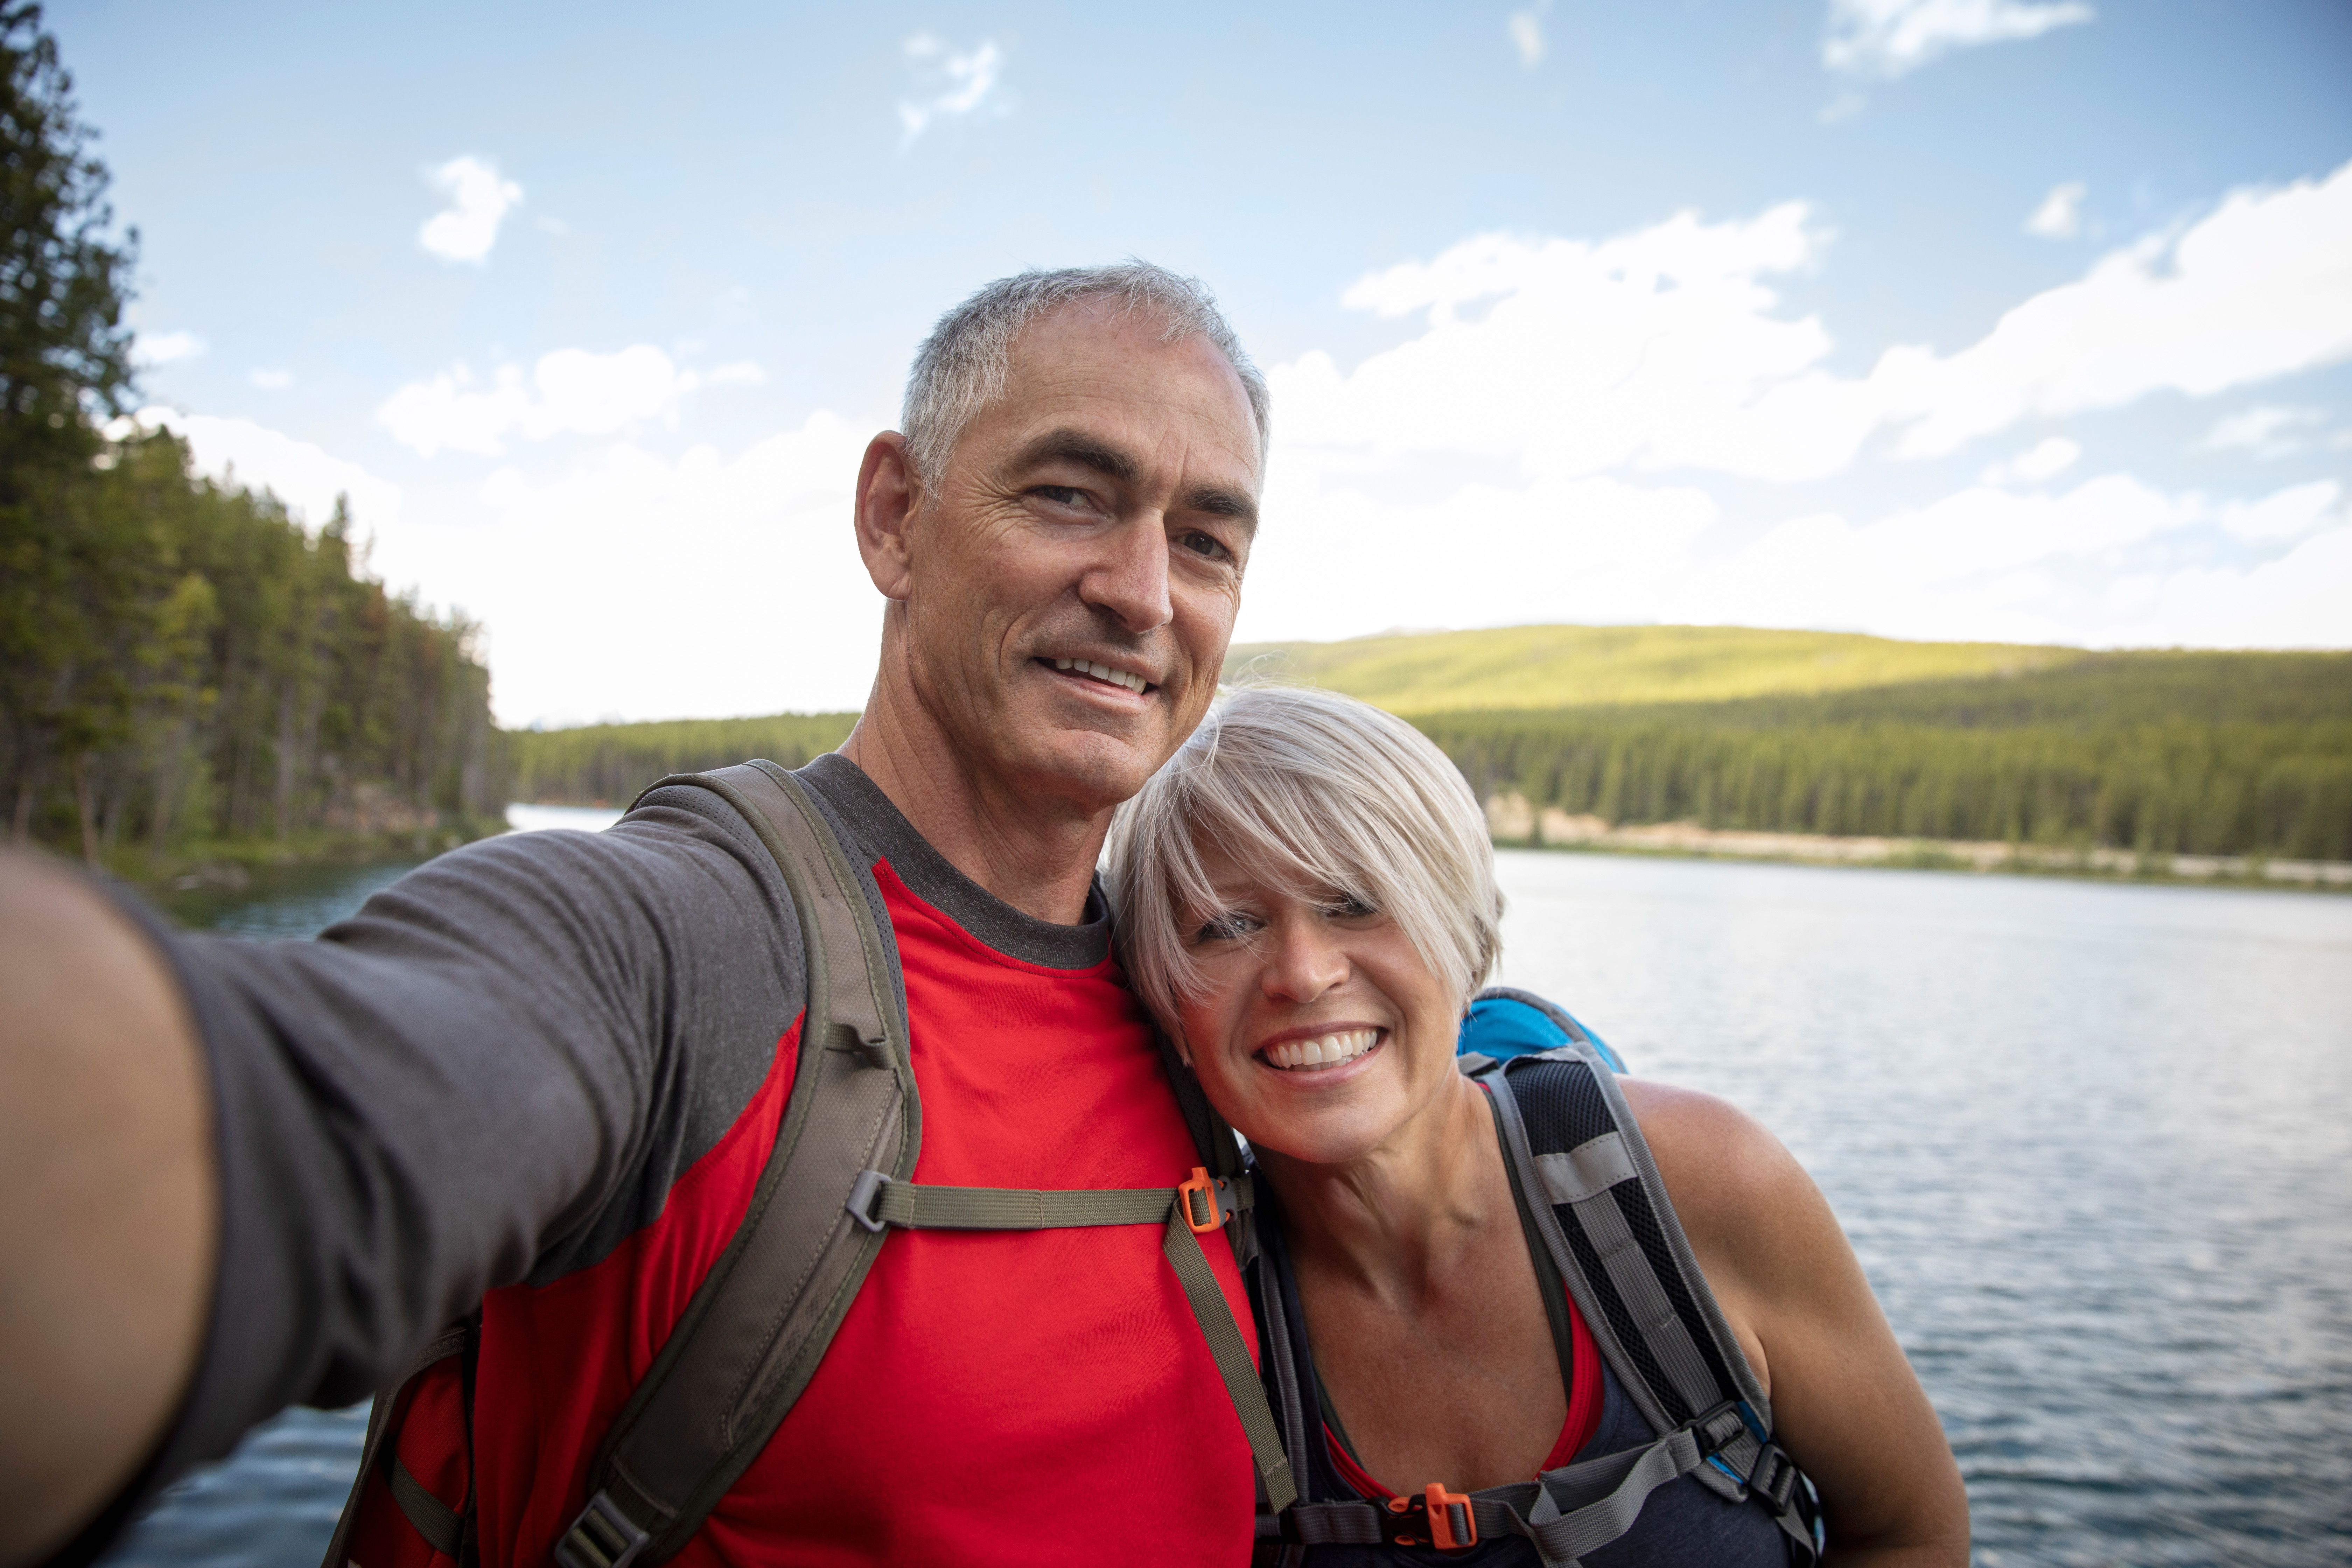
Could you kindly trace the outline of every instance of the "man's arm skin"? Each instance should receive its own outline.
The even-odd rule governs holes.
[[[1968,1508],[1962,1479],[1937,1420],[1829,1205],[1802,1167],[1763,1127],[1725,1100],[1643,1079],[1622,1080],[1700,1265],[1771,1401],[1776,1439],[1804,1467],[1820,1491],[1828,1529],[1828,1568],[1964,1568],[1969,1559]]]
[[[21,853],[0,849],[0,1565],[26,1563],[57,1548],[130,1480],[158,1440],[189,1382],[203,1338],[216,1254],[218,1193],[208,1083],[202,1048],[168,965],[145,936],[86,880]]]

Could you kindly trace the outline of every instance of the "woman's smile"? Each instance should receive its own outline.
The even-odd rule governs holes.
[[[1315,1031],[1293,1031],[1263,1045],[1254,1054],[1264,1066],[1286,1074],[1322,1074],[1365,1061],[1385,1043],[1388,1031],[1379,1027],[1341,1025]]]

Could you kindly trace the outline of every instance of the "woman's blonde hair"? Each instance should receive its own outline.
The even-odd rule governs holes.
[[[1180,1004],[1198,994],[1199,977],[1185,940],[1189,930],[1218,910],[1200,854],[1209,844],[1288,893],[1351,897],[1391,917],[1432,971],[1447,982],[1463,1007],[1490,974],[1500,948],[1501,898],[1484,816],[1465,780],[1437,746],[1404,721],[1356,699],[1305,688],[1252,687],[1223,692],[1193,735],[1115,816],[1105,855],[1122,961],[1140,998],[1174,1035]]]

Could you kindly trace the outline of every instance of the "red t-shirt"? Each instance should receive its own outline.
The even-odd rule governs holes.
[[[676,1562],[680,1564],[1241,1563],[1249,1554],[1255,1507],[1250,1451],[1153,1225],[1027,1233],[892,1232],[799,1404]],[[1173,1187],[1198,1162],[1139,1006],[1108,960],[1083,970],[1046,969],[998,952],[909,890],[884,858],[873,868],[897,931],[923,1120],[916,1183],[1025,1188]],[[770,1149],[792,1081],[798,1023],[781,1038],[769,1077],[729,1132],[675,1183],[661,1217],[593,1266],[543,1287],[507,1287],[487,1299],[476,1407],[480,1538],[488,1563],[542,1563],[582,1505],[594,1449],[735,1230]],[[1253,1348],[1248,1306],[1228,1246],[1204,1237],[1206,1254]]]

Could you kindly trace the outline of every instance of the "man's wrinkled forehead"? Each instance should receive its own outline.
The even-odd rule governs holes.
[[[1097,432],[1096,451],[1084,453],[1088,410],[1168,411],[1188,428],[1192,446],[1226,448],[1247,467],[1248,515],[1254,520],[1264,465],[1256,417],[1242,377],[1213,342],[1196,332],[1170,337],[1165,318],[1147,308],[1126,309],[1097,300],[1064,305],[1028,322],[1009,344],[1004,382],[997,396],[981,414],[1019,429],[1017,441],[1024,454],[1056,443],[1112,478],[1132,479],[1133,453],[1118,453]]]

